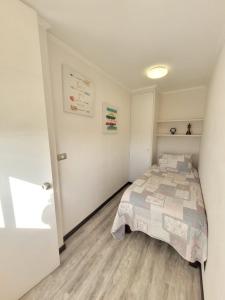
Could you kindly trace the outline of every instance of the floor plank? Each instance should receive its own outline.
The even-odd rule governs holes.
[[[113,239],[110,233],[111,228],[119,202],[123,192],[122,190],[101,210],[85,224],[72,236],[66,241],[67,249],[61,255],[61,265],[57,269],[23,297],[20,300],[65,300],[69,299],[80,300],[98,300],[102,299],[113,300],[121,299],[138,300],[201,300],[201,295],[200,274],[199,269],[195,269],[189,266],[187,262],[179,256],[175,250],[165,243],[151,238],[140,232],[134,232],[126,236],[123,241],[117,241]]]

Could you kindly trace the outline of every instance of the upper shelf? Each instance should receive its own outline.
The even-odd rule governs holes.
[[[182,119],[166,120],[158,120],[157,123],[166,123],[181,122],[200,122],[205,120],[202,118],[195,118],[193,119]]]
[[[159,133],[157,134],[156,135],[156,136],[161,137],[200,137],[203,135],[201,134],[193,134],[189,135],[183,134],[173,134],[175,135],[169,134],[164,134]]]

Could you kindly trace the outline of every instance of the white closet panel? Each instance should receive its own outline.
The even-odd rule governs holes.
[[[154,122],[155,106],[154,102],[155,92],[150,92],[146,94],[139,94],[133,95],[132,99],[131,110],[131,133],[130,156],[130,173],[129,180],[132,182],[142,175],[152,164],[153,148],[153,136]]]

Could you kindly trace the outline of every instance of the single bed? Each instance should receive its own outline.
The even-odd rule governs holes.
[[[141,178],[137,180],[124,192],[115,217],[111,232],[113,237],[120,240],[124,238],[125,232],[125,225],[129,225],[131,231],[141,231],[152,237],[166,242],[176,249],[176,250],[183,258],[192,263],[197,262],[204,263],[207,258],[207,222],[205,209],[197,170],[191,166],[191,155],[180,155],[162,154],[159,159],[159,165],[153,165]]]

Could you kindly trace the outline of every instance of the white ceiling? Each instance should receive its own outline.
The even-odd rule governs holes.
[[[161,90],[179,89],[204,84],[206,83],[212,71],[220,48],[224,39],[225,11],[225,0],[23,0],[38,11],[38,13],[50,23],[52,33],[67,43],[86,58],[100,67],[130,89],[135,89],[158,84]],[[145,77],[144,69],[153,64],[167,64],[170,68],[169,75],[163,79],[157,80],[151,80]]]

